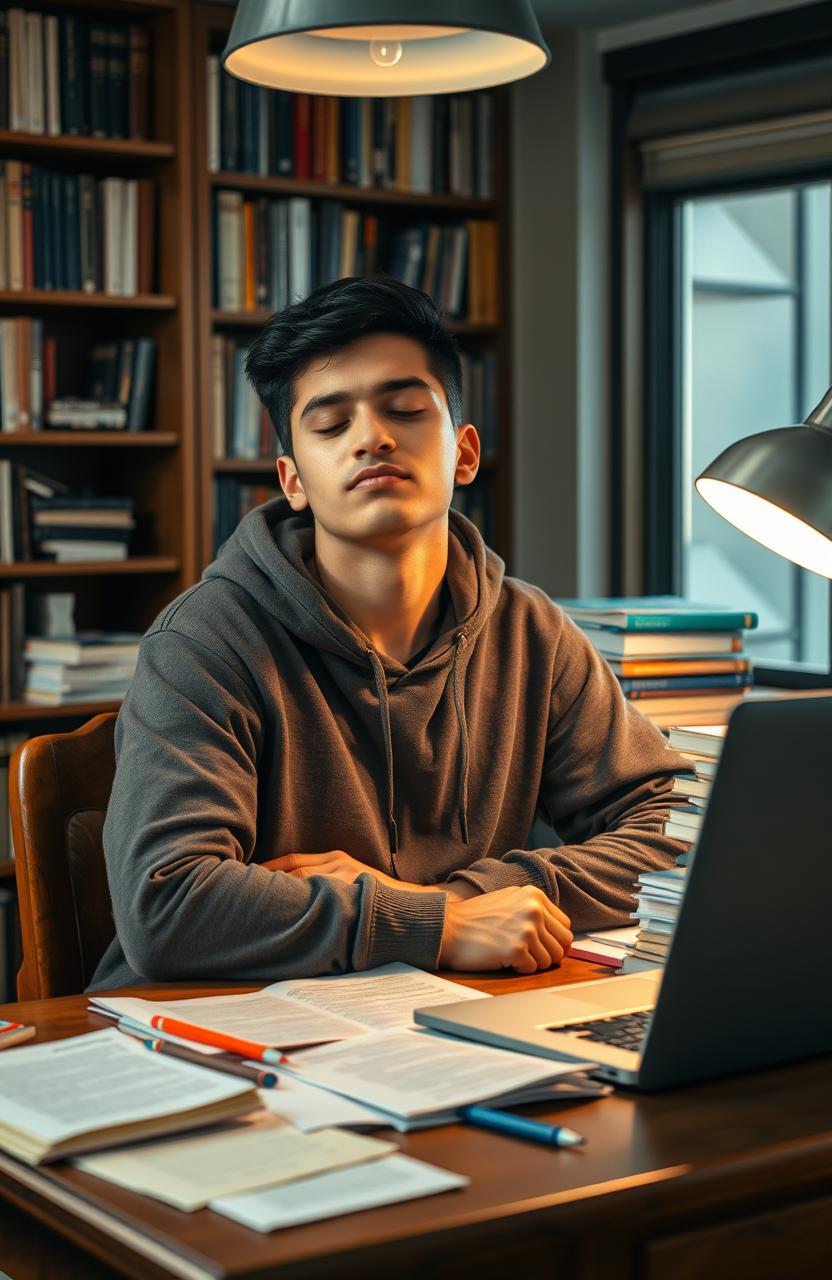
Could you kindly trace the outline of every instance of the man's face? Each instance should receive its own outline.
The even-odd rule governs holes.
[[[479,462],[479,440],[472,424],[453,429],[443,387],[428,368],[427,353],[419,342],[400,335],[376,334],[358,340],[329,357],[317,357],[294,379],[295,400],[290,417],[295,461],[284,455],[278,461],[278,474],[285,494],[296,512],[310,507],[317,523],[334,537],[382,545],[447,515],[455,483],[471,483]]]

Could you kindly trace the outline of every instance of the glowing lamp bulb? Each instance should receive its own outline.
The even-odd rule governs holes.
[[[387,67],[396,65],[402,57],[402,45],[399,41],[377,40],[370,40],[369,45],[369,54],[372,61],[380,67]]]

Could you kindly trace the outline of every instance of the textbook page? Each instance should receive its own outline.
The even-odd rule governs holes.
[[[155,1132],[167,1132],[211,1121],[220,1107],[219,1118],[259,1106],[257,1092],[247,1080],[204,1070],[183,1061],[153,1054],[114,1028],[18,1049],[0,1058],[0,1145],[30,1160],[55,1152],[70,1139],[76,1139],[75,1151],[83,1135],[90,1135],[84,1146],[89,1149],[126,1140],[124,1126],[145,1126]]]
[[[272,1114],[289,1123],[302,1132],[314,1132],[323,1128],[338,1127],[373,1128],[388,1126],[390,1118],[351,1099],[333,1093],[286,1074],[278,1067],[279,1088],[259,1089],[258,1094],[261,1105]]]
[[[473,999],[488,998],[487,994],[444,979],[401,962],[395,962],[374,969],[335,977],[283,980],[268,987],[264,991],[306,1003],[327,1012],[356,1021],[374,1030],[415,1025],[412,1018],[413,1010],[419,1007]]]
[[[131,997],[91,996],[93,1008],[110,1016],[126,1018],[152,1032],[149,1020],[157,1014],[280,1049],[331,1042],[361,1035],[368,1029],[412,1025],[412,1011],[419,1006],[488,997],[405,964],[395,963],[372,970],[334,977],[279,981],[257,992],[239,995],[209,997],[163,1002]]]
[[[559,1076],[575,1074],[593,1064],[558,1062],[453,1039],[430,1032],[406,1030],[369,1033],[360,1039],[311,1049],[293,1055],[281,1071],[394,1115],[409,1118],[448,1112],[473,1102],[493,1101],[556,1080]]]
[[[399,1154],[360,1167],[325,1174],[281,1187],[245,1194],[220,1198],[211,1202],[210,1208],[254,1230],[265,1232],[456,1189],[469,1185],[471,1179]]]
[[[192,1135],[132,1145],[126,1148],[75,1159],[76,1167],[113,1183],[150,1196],[188,1212],[204,1207],[213,1198],[268,1186],[275,1186],[333,1169],[378,1159],[396,1151],[395,1144],[336,1129],[306,1135],[274,1117],[258,1114],[230,1125]]]

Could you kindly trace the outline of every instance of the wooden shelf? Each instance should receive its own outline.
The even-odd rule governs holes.
[[[120,700],[73,702],[54,706],[24,702],[14,702],[0,703],[0,723],[23,722],[61,718],[80,718],[85,719],[93,715],[111,711],[117,711],[120,705]]]
[[[214,471],[221,474],[265,474],[274,475],[276,485],[277,479],[275,463],[276,459],[248,459],[227,458],[223,459],[216,459],[214,463]]]
[[[104,139],[73,135],[54,136],[7,130],[0,130],[0,149],[5,155],[16,149],[46,155],[61,155],[71,157],[99,157],[116,161],[120,163],[126,160],[149,161],[173,159],[176,151],[171,143],[108,138]]]
[[[34,289],[17,291],[7,290],[0,291],[0,306],[48,308],[84,308],[139,311],[174,311],[178,303],[173,296],[161,294],[126,296],[73,291]]]
[[[338,199],[366,205],[396,205],[425,210],[434,209],[468,215],[494,216],[497,208],[496,200],[464,197],[440,193],[420,193],[404,190],[390,190],[360,187],[349,184],[337,184],[290,177],[252,175],[233,171],[208,174],[209,186],[279,195],[288,195]]]
[[[44,560],[0,565],[0,579],[19,579],[65,577],[83,577],[91,575],[158,574],[174,574],[180,571],[180,560],[169,557],[132,557],[122,561],[98,561],[61,563]]]
[[[180,441],[177,433],[157,431],[132,432],[121,430],[106,431],[62,430],[48,428],[37,432],[0,432],[0,447],[8,446],[111,447],[177,447]]]

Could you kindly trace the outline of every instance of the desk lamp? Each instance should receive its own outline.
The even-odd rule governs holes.
[[[240,0],[222,59],[225,70],[244,81],[284,90],[340,96],[403,96],[471,91],[524,78],[545,67],[552,55],[543,39],[530,0],[407,0]]]
[[[744,533],[785,558],[820,575],[832,578],[832,387],[801,425],[787,426],[746,437],[730,445],[696,479],[697,490],[710,506]]]

